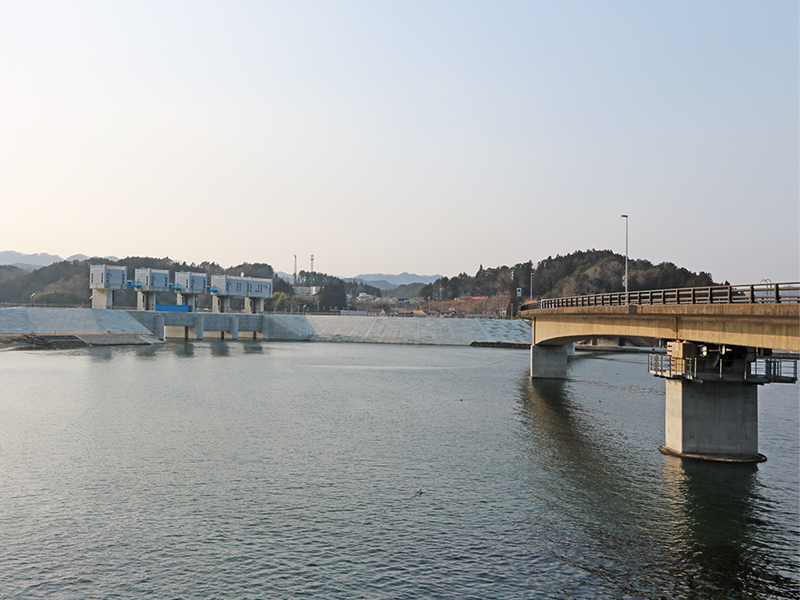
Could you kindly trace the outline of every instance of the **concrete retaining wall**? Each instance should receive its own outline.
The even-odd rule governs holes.
[[[23,335],[140,335],[171,339],[220,339],[253,339],[299,341],[313,340],[370,343],[447,345],[469,345],[473,343],[500,344],[531,344],[531,329],[527,322],[519,320],[469,319],[442,319],[317,315],[292,315],[195,312],[191,313],[89,309],[43,308],[20,307],[0,310],[0,334]]]

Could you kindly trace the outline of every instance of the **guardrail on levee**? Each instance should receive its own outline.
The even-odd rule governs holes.
[[[587,295],[540,300],[523,304],[519,310],[555,308],[606,306],[696,304],[755,304],[800,303],[800,282],[790,283],[765,283],[745,285],[733,285],[623,292]]]

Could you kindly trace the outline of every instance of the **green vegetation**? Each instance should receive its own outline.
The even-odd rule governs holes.
[[[486,269],[481,266],[474,277],[463,273],[451,278],[443,277],[432,283],[422,287],[418,295],[424,299],[445,300],[463,297],[507,295],[516,298],[516,289],[521,288],[524,297],[547,298],[624,291],[625,257],[607,250],[576,251],[565,256],[548,257],[533,267],[532,261],[517,264],[512,267],[504,266]],[[629,260],[630,291],[654,289],[709,286],[715,284],[710,274],[703,272],[697,274],[667,262],[656,265],[646,260]]]
[[[390,292],[393,297],[409,299],[414,298],[421,297],[420,293],[425,284],[421,283],[412,283],[408,284],[401,284]]]
[[[0,265],[0,281],[2,281],[23,275],[28,272],[18,267],[9,265]]]
[[[319,299],[319,305],[321,310],[325,311],[341,309],[346,309],[348,305],[344,282],[340,279],[333,279],[326,284],[320,292]]]
[[[301,270],[298,274],[299,285],[310,287],[323,287],[334,282],[342,282],[346,295],[356,297],[361,293],[365,293],[377,297],[381,297],[381,292],[380,288],[366,284],[362,281],[358,281],[352,280],[348,281],[320,272],[309,272]]]

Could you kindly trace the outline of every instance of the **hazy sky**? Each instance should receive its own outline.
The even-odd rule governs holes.
[[[796,0],[698,1],[340,1],[0,1],[0,250],[120,256],[142,255],[221,263],[264,262],[291,272],[294,253],[302,270],[314,253],[316,270],[343,276],[374,272],[459,273],[593,248],[625,252],[625,213],[630,215],[630,256],[671,262],[735,283],[800,279],[800,112],[799,9]]]

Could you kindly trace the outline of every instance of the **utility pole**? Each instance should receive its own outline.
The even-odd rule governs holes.
[[[293,284],[295,286],[297,286],[297,256],[295,253],[294,258],[294,265]]]

